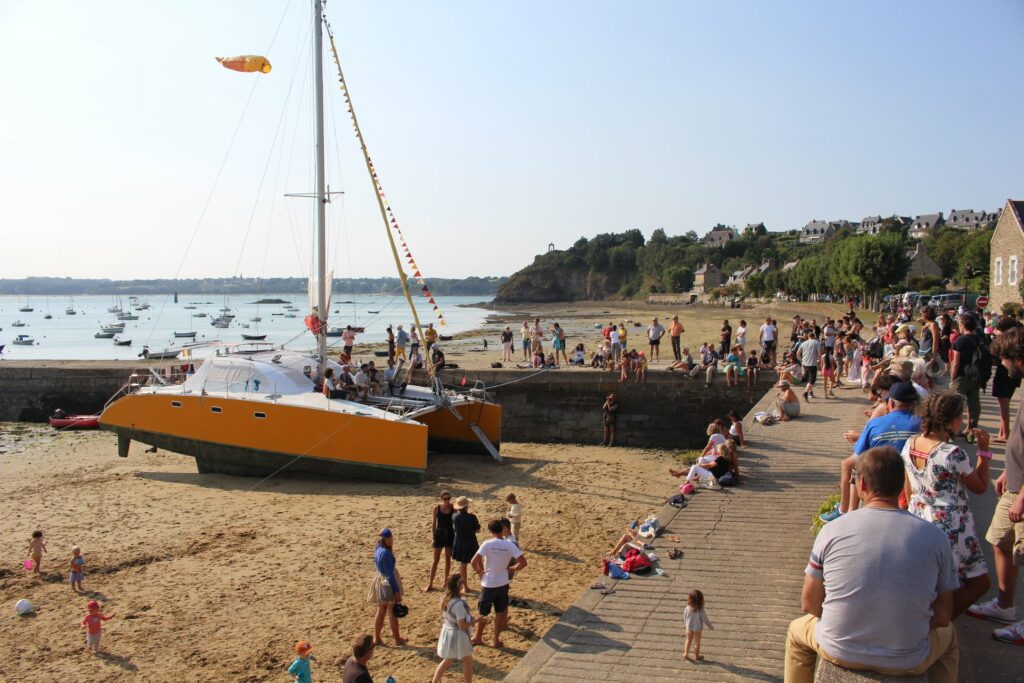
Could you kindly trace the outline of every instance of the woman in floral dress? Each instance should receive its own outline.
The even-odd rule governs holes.
[[[949,441],[962,427],[965,400],[963,396],[950,391],[933,392],[921,407],[922,433],[907,440],[902,453],[907,475],[904,491],[909,501],[909,511],[917,517],[934,523],[947,534],[957,564],[961,587],[954,592],[954,619],[988,591],[990,584],[987,568],[969,505],[966,489],[978,494],[985,493],[989,484],[989,434],[979,429],[972,430],[977,438],[978,456],[976,465],[972,468],[967,452]]]

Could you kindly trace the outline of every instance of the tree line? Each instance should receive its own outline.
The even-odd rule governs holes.
[[[580,238],[568,249],[539,254],[532,264],[512,275],[498,290],[497,302],[530,302],[642,297],[654,293],[687,293],[693,286],[695,272],[705,263],[715,264],[725,275],[768,261],[772,266],[763,274],[752,275],[741,285],[723,285],[716,294],[723,296],[741,294],[764,296],[780,292],[800,298],[826,294],[844,296],[856,293],[868,298],[908,286],[921,290],[967,281],[976,290],[983,284],[979,268],[987,272],[990,242],[995,224],[971,232],[940,225],[923,240],[928,253],[942,269],[942,277],[922,278],[907,283],[908,251],[913,245],[904,223],[892,217],[882,221],[877,235],[856,235],[852,227],[842,227],[822,243],[801,244],[798,230],[772,234],[762,225],[749,227],[720,248],[701,241],[693,231],[669,237],[663,229],[655,229],[647,240],[639,229]],[[794,262],[798,265],[784,272],[783,265]],[[964,270],[969,262],[973,267],[971,273]]]

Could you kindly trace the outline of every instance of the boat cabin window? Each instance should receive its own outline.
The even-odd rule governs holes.
[[[174,408],[181,408],[182,405],[180,401],[171,401],[171,406]]]
[[[266,413],[262,412],[254,412],[254,417],[258,419],[266,419],[267,417]]]
[[[216,413],[220,413],[222,412],[222,408],[220,407],[215,406],[211,407],[211,412]]]

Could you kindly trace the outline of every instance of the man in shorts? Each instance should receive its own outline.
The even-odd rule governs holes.
[[[509,569],[516,573],[527,566],[526,558],[515,544],[503,538],[503,526],[500,520],[495,519],[488,524],[488,529],[493,537],[481,544],[470,564],[481,579],[481,590],[478,603],[479,612],[481,616],[477,622],[475,635],[471,642],[476,645],[482,644],[482,635],[492,609],[495,613],[495,629],[493,645],[496,649],[503,647],[500,636],[507,626],[507,612],[509,604]]]
[[[660,341],[666,331],[664,327],[659,323],[658,318],[653,318],[651,323],[647,329],[647,333],[649,338],[650,356],[651,362],[658,362],[660,359]]]
[[[998,590],[996,598],[976,604],[967,609],[967,615],[1009,625],[993,630],[993,637],[997,640],[1017,645],[1024,645],[1024,620],[1018,620],[1014,602],[1019,566],[1024,563],[1024,423],[1021,418],[1024,407],[1023,401],[1017,412],[1005,449],[1005,470],[994,482],[995,491],[999,498],[985,539],[993,546]],[[1017,327],[996,337],[991,350],[1012,377],[1020,377],[1024,372],[1024,333]]]
[[[805,401],[809,402],[812,395],[817,374],[819,357],[821,353],[820,344],[812,332],[809,330],[803,334],[804,341],[796,348],[796,356],[801,364],[806,384],[805,390],[803,394]]]
[[[777,344],[776,339],[777,333],[777,329],[770,317],[766,317],[765,322],[760,328],[759,339],[762,350],[769,354],[773,367],[776,363],[776,352]]]

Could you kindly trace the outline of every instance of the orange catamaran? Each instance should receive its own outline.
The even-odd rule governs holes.
[[[316,189],[309,196],[316,200],[317,269],[310,286],[310,327],[317,341],[316,353],[255,345],[254,350],[234,350],[209,357],[192,374],[183,374],[179,383],[155,372],[148,378],[134,377],[106,406],[100,418],[101,428],[118,434],[118,455],[127,457],[132,440],[195,457],[199,471],[265,477],[284,471],[394,481],[421,481],[426,468],[428,449],[489,454],[500,461],[501,409],[480,389],[464,393],[446,389],[431,371],[429,386],[409,385],[403,396],[371,396],[362,402],[327,397],[317,389],[328,367],[338,374],[341,366],[327,358],[326,338],[331,284],[326,265],[326,207],[330,200],[325,177],[323,95],[323,29],[326,25],[341,86],[375,192],[403,289],[418,329],[420,324],[394,234],[398,234],[415,277],[421,277],[386,199],[357,122],[329,26],[323,15],[322,0],[313,0],[314,21],[315,133]]]

